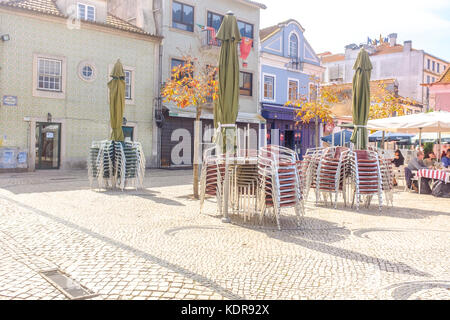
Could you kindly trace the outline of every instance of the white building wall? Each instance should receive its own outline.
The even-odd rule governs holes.
[[[202,37],[205,35],[196,24],[207,26],[207,12],[211,11],[218,14],[224,15],[230,10],[234,12],[237,19],[254,25],[254,43],[252,51],[246,61],[249,65],[245,68],[242,67],[242,60],[240,64],[241,71],[248,72],[253,74],[253,97],[240,96],[240,112],[251,113],[258,113],[259,89],[259,52],[260,8],[246,4],[236,0],[180,0],[179,2],[194,6],[194,32],[183,31],[172,27],[172,6],[173,0],[163,0],[163,19],[162,34],[164,38],[163,43],[163,60],[162,62],[163,82],[170,77],[171,59],[176,58],[180,59],[184,55],[188,55],[199,58],[201,64],[206,64],[217,65],[220,51],[220,47],[213,47],[208,49],[202,48]]]
[[[370,58],[373,68],[371,78],[373,80],[396,79],[399,84],[399,95],[411,98],[419,102],[423,102],[423,90],[421,85],[423,78],[423,70],[424,52],[420,50],[409,50],[405,49],[401,52],[388,54],[371,55]],[[347,49],[345,55],[345,61],[341,61],[328,63],[323,63],[327,69],[324,75],[324,82],[329,83],[328,70],[331,66],[335,66],[339,64],[345,68],[343,83],[350,83],[353,79],[354,71],[353,67],[360,49]]]

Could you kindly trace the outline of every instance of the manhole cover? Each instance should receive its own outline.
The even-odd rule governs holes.
[[[84,299],[91,298],[98,295],[92,292],[77,282],[61,271],[57,269],[52,269],[54,270],[41,271],[41,275],[51,284],[55,287],[70,299]]]

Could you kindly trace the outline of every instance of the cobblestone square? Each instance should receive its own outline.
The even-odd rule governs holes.
[[[90,189],[86,171],[43,171],[32,173],[0,174],[0,299],[68,299],[65,295],[42,277],[40,271],[58,269],[97,295],[94,299],[450,299],[450,200],[398,191],[394,196],[395,207],[355,211],[341,206],[336,210],[308,204],[301,228],[291,225],[288,211],[282,222],[284,230],[278,231],[275,224],[267,223],[262,227],[243,222],[233,216],[233,224],[223,224],[212,199],[207,201],[203,213],[199,214],[199,202],[191,199],[191,170],[152,170],[147,172],[143,190],[101,191]]]

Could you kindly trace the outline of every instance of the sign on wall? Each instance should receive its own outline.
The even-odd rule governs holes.
[[[4,95],[2,100],[2,104],[5,106],[17,106],[18,101],[18,97],[17,96],[5,95]]]

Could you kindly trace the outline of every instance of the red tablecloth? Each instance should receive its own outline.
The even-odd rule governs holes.
[[[450,172],[442,171],[442,170],[422,169],[417,171],[419,172],[417,173],[418,177],[428,178],[438,180],[444,181],[446,183],[450,183]]]

